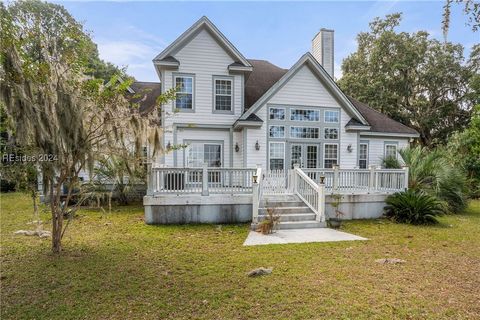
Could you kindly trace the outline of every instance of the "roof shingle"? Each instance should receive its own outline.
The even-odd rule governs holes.
[[[128,94],[128,98],[131,103],[138,103],[140,113],[147,113],[153,110],[156,106],[156,101],[157,97],[161,94],[161,84],[157,82],[141,82],[137,81],[132,83],[129,87],[136,93],[132,94]]]

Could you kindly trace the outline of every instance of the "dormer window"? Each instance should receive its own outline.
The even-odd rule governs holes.
[[[218,78],[214,78],[214,107],[215,111],[226,112],[230,112],[234,109],[232,108],[233,104],[233,80],[229,78],[220,77]]]
[[[193,76],[178,75],[174,77],[175,83],[176,88],[177,88],[175,104],[175,108],[181,110],[193,110],[193,100],[194,84],[194,80]]]

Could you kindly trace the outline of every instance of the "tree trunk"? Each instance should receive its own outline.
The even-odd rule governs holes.
[[[63,211],[60,207],[61,191],[61,184],[57,182],[55,189],[56,192],[54,193],[53,183],[55,182],[55,178],[51,180],[50,187],[51,190],[50,195],[50,201],[52,216],[52,252],[55,254],[60,254],[62,249],[61,244],[62,233],[63,225]]]
[[[38,209],[37,198],[37,194],[36,190],[32,190],[31,194],[33,205],[33,210],[34,222],[36,219],[36,231],[40,231],[41,229],[41,223]]]
[[[52,252],[56,254],[62,253],[61,252],[62,248],[61,244],[61,240],[63,225],[63,216],[62,211],[57,208],[55,208],[52,212],[52,218],[53,224],[52,233]]]

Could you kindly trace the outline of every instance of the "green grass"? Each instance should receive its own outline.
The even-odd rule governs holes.
[[[149,226],[144,224],[142,206],[121,207],[108,216],[96,210],[82,210],[64,238],[64,252],[59,258],[50,254],[50,240],[12,235],[15,230],[33,228],[26,223],[32,219],[29,197],[19,194],[3,194],[1,198],[1,319],[289,319],[478,319],[480,315],[480,201],[473,202],[464,214],[440,217],[440,226],[414,226],[395,224],[385,220],[353,221],[345,224],[342,230],[369,238],[369,241],[281,245],[242,247],[248,232],[247,225],[222,226],[221,231],[212,225],[178,226]],[[244,273],[261,266],[274,268],[271,275],[249,279]],[[393,257],[407,260],[404,265],[383,265],[375,263],[375,259]],[[49,229],[49,216],[46,212],[41,215]]]

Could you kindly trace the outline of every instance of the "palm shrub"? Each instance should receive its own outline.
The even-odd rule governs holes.
[[[386,216],[397,222],[415,224],[433,224],[438,223],[436,216],[441,215],[443,212],[442,203],[434,197],[422,191],[411,189],[391,195],[385,200],[387,205],[385,208]]]
[[[443,150],[430,150],[420,147],[408,148],[399,151],[405,165],[409,167],[409,189],[417,191],[421,191],[435,197],[439,200],[444,202],[445,208],[447,212],[457,213],[465,209],[467,202],[467,183],[464,172],[457,166],[452,165],[448,160],[448,158]]]
[[[387,156],[382,159],[382,166],[387,169],[400,169],[402,166],[399,160],[394,156]]]

